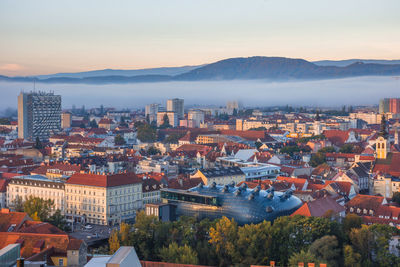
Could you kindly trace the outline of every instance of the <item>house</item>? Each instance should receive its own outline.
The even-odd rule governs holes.
[[[204,169],[200,169],[194,174],[189,177],[192,178],[201,178],[204,185],[209,185],[213,183],[226,185],[232,182],[236,184],[241,183],[239,182],[245,181],[246,177],[245,173],[238,167],[215,167],[217,168]]]
[[[333,216],[343,218],[345,217],[345,209],[342,205],[338,204],[336,200],[329,196],[317,199],[304,203],[299,209],[294,212],[291,216],[300,215],[310,217],[310,216],[315,217],[327,217],[327,216],[331,217]]]

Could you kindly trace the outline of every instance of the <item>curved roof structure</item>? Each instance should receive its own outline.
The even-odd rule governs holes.
[[[299,208],[302,204],[301,200],[293,195],[291,190],[284,192],[275,192],[273,188],[266,190],[261,190],[259,186],[253,189],[249,189],[245,183],[238,187],[233,184],[222,186],[214,183],[208,186],[199,185],[188,190],[184,190],[162,189],[162,198],[167,199],[169,203],[174,203],[177,207],[177,215],[185,215],[197,217],[200,219],[206,218],[215,219],[225,216],[238,222],[238,224],[258,223],[264,220],[271,221],[280,216],[289,215]]]

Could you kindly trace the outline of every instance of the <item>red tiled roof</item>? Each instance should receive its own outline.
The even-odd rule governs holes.
[[[385,174],[389,174],[393,176],[400,176],[400,153],[389,153],[387,159],[383,160],[377,160],[375,165],[372,172],[376,173],[380,172]]]
[[[9,229],[11,225],[15,224],[17,229],[25,220],[29,219],[29,216],[24,212],[12,212],[7,209],[2,209],[0,213],[0,232],[7,232]],[[0,247],[2,247],[1,244]]]
[[[102,174],[80,173],[75,173],[68,179],[66,183],[68,184],[85,185],[90,186],[107,187],[111,187],[132,184],[141,183],[141,180],[133,173],[108,174],[100,175]]]
[[[346,204],[347,207],[356,207],[361,209],[365,209],[370,210],[368,209],[376,210],[381,206],[383,201],[384,197],[378,196],[364,195],[358,194],[352,199],[348,202]]]
[[[323,135],[330,141],[334,144],[340,146],[342,146],[347,140],[349,136],[349,132],[348,131],[334,130],[325,130],[324,132],[323,130]]]
[[[58,228],[57,227],[45,222],[35,221],[25,221],[19,229],[18,232],[23,233],[28,233],[47,234],[66,234],[66,233]]]
[[[32,173],[45,175],[48,171],[54,169],[62,171],[60,172],[72,171],[76,172],[80,172],[81,168],[81,166],[73,164],[65,163],[51,163],[53,164],[49,164],[43,165],[33,170]]]
[[[3,193],[7,191],[7,187],[9,180],[10,179],[0,179],[0,192],[4,192]]]
[[[345,208],[336,202],[333,198],[329,197],[324,197],[326,198],[321,198],[302,204],[304,205],[292,214],[293,215],[301,215],[306,216],[321,217],[325,215],[330,210],[334,212],[335,214],[338,213],[345,211]]]

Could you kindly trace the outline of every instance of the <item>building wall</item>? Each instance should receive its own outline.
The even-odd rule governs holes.
[[[53,212],[58,209],[59,209],[63,215],[65,210],[64,188],[64,184],[60,182],[46,182],[27,179],[19,179],[13,178],[8,185],[7,190],[7,205],[10,206],[17,197],[20,197],[24,200],[28,198],[29,196],[38,197],[46,200],[49,199],[54,201],[54,205],[52,211]]]
[[[176,99],[171,99],[167,100],[167,112],[175,112],[177,115],[179,120],[184,118],[184,100],[182,99],[174,98]]]
[[[61,128],[64,129],[69,128],[71,127],[72,117],[71,113],[67,112],[63,112],[61,115]]]
[[[90,223],[103,225],[119,223],[121,221],[134,218],[137,209],[141,209],[143,205],[142,196],[142,186],[140,182],[136,184],[130,184],[122,186],[110,187],[89,186],[83,185],[66,184],[66,214],[72,217],[86,217],[86,222]]]
[[[168,117],[169,123],[172,127],[177,127],[178,125],[178,117],[177,113],[173,112],[158,112],[157,115],[157,125],[158,127],[162,125],[164,123],[164,119],[165,113]]]

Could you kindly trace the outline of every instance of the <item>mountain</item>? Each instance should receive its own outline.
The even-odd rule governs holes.
[[[375,64],[369,63],[367,64],[359,62],[344,67],[328,66],[320,66],[302,59],[294,59],[278,57],[251,57],[249,58],[234,58],[223,60],[210,64],[204,66],[176,76],[175,79],[180,80],[221,80],[244,79],[268,79],[277,80],[300,79],[324,79],[339,78],[361,76],[384,75],[400,75],[400,64]]]
[[[279,57],[251,57],[247,58],[232,58],[201,66],[195,66],[172,68],[165,68],[141,70],[106,70],[72,74],[76,77],[63,76],[62,74],[56,74],[46,78],[30,77],[14,77],[0,76],[0,80],[7,81],[13,81],[30,82],[35,81],[43,83],[82,83],[95,84],[118,83],[153,82],[178,81],[228,80],[262,79],[271,80],[292,80],[331,79],[362,76],[377,76],[400,75],[400,64],[385,64],[356,62],[345,66],[323,66],[301,59],[295,59]],[[128,76],[129,72],[134,73],[157,73]],[[122,72],[126,75],[116,75]],[[173,73],[167,75],[159,73]]]
[[[315,61],[311,62],[319,66],[332,66],[343,67],[356,63],[360,62],[365,63],[384,64],[400,64],[400,60],[375,60],[367,59],[369,60],[361,59],[350,59],[346,60],[327,60]]]
[[[173,76],[181,74],[197,68],[201,66],[183,66],[181,67],[171,67],[153,68],[143,69],[127,70],[109,69],[89,71],[84,72],[70,73],[60,73],[45,75],[33,76],[39,79],[44,79],[61,77],[72,78],[84,78],[88,77],[111,76],[125,76],[129,77],[133,76],[156,75],[166,75]]]

